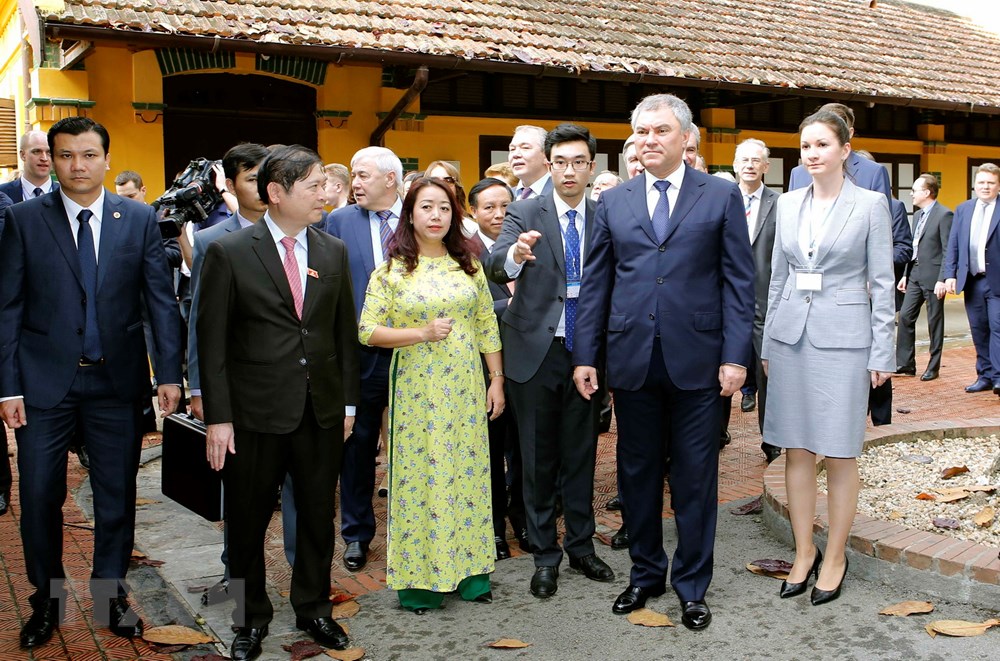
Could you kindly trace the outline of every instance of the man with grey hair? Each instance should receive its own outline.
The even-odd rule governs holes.
[[[700,169],[698,166],[698,159],[700,156],[700,146],[701,136],[698,126],[692,122],[690,131],[687,135],[684,147],[683,157],[686,164],[690,167],[696,169]],[[707,172],[707,166],[700,171]]]
[[[546,130],[540,127],[531,125],[523,125],[516,128],[509,147],[508,161],[515,175],[520,180],[514,191],[515,200],[531,199],[551,192],[552,188],[551,176],[548,170],[544,149]]]
[[[13,202],[17,203],[34,198],[58,189],[59,185],[51,180],[52,162],[46,132],[38,130],[30,130],[22,135],[19,146],[19,156],[23,164],[22,176],[10,182],[0,185],[0,193],[6,194]]]
[[[590,196],[592,200],[597,201],[601,193],[622,183],[622,179],[614,171],[606,170],[601,172],[594,178]]]
[[[367,285],[372,272],[386,260],[390,241],[398,225],[403,205],[398,193],[402,178],[402,163],[391,150],[381,147],[367,147],[356,152],[351,161],[351,185],[357,203],[329,212],[323,227],[325,231],[343,240],[347,247],[357,315],[363,310]],[[383,412],[388,404],[388,380],[392,350],[366,346],[357,343],[360,354],[361,392],[353,432],[344,445],[341,481],[341,533],[345,543],[344,564],[349,571],[358,571],[366,565],[369,546],[375,534],[376,524],[372,501],[374,493],[377,450]]]
[[[669,559],[663,545],[662,520],[664,466],[669,448],[669,481],[678,539],[670,581],[681,603],[683,624],[692,630],[708,627],[712,614],[704,599],[713,574],[712,563],[717,519],[719,438],[722,410],[720,396],[731,396],[743,383],[749,363],[754,310],[753,263],[742,199],[736,186],[685,166],[683,155],[692,130],[690,108],[677,96],[662,94],[645,98],[631,114],[637,150],[646,173],[602,194],[596,209],[590,257],[583,278],[576,318],[572,361],[576,386],[582,397],[591,398],[605,385],[614,391],[618,432],[617,458],[633,565],[628,587],[617,598],[611,610],[622,615],[644,607],[647,599],[664,594]],[[599,385],[597,367],[606,353],[607,383]]]
[[[635,136],[633,133],[626,141],[623,147],[622,153],[622,157],[624,161],[628,179],[632,179],[639,174],[644,171],[644,169],[636,153],[635,140]]]

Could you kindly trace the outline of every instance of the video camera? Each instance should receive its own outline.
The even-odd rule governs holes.
[[[222,202],[222,197],[215,185],[215,173],[213,169],[217,162],[204,158],[198,158],[191,161],[184,171],[179,174],[170,188],[151,204],[157,212],[159,228],[164,239],[174,238],[180,235],[186,222],[203,222],[212,210]]]

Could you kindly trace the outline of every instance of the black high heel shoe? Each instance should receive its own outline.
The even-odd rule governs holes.
[[[842,586],[848,570],[849,562],[845,556],[845,565],[843,574],[840,581],[835,589],[829,591],[820,589],[814,586],[811,595],[811,602],[814,607],[837,599],[840,595]]]
[[[805,580],[799,583],[789,583],[783,580],[779,593],[780,598],[789,598],[803,594],[806,590],[809,576],[811,574],[818,579],[818,574],[820,566],[822,562],[822,554],[817,546],[813,564],[808,573]]]

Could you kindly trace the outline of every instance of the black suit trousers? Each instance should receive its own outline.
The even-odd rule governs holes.
[[[134,543],[136,478],[141,450],[140,403],[123,401],[117,397],[107,369],[103,366],[79,367],[67,397],[54,408],[42,409],[26,405],[25,409],[29,424],[17,429],[21,527],[27,573],[36,590],[30,599],[32,606],[37,608],[50,598],[59,598],[65,576],[62,565],[63,531],[62,507],[67,495],[66,479],[67,452],[79,429],[91,459],[90,480],[93,490],[95,526],[93,566],[91,591],[96,609],[103,609],[99,601],[124,593],[124,581]]]
[[[664,587],[669,561],[663,545],[663,487],[664,459],[670,457],[669,483],[678,539],[670,582],[683,602],[703,599],[711,581],[718,505],[719,432],[722,410],[717,386],[696,390],[682,390],[676,387],[668,375],[659,342],[655,342],[647,380],[638,391],[615,389],[616,417],[618,424],[617,456],[625,518],[628,523],[632,566],[630,584],[647,588]]]
[[[320,428],[313,411],[311,397],[307,397],[305,409],[298,427],[289,434],[268,434],[235,429],[236,454],[227,454],[223,476],[225,488],[226,521],[229,537],[229,565],[231,581],[242,581],[244,599],[242,604],[238,601],[233,621],[239,626],[262,627],[272,619],[273,608],[266,592],[264,545],[266,530],[273,513],[279,486],[289,473],[292,479],[297,513],[295,562],[292,571],[290,600],[296,616],[311,619],[330,616],[332,605],[329,600],[331,564],[334,552],[335,493],[343,449],[343,422],[328,429]]]
[[[559,566],[563,552],[558,543],[556,523],[556,497],[561,492],[566,530],[563,547],[571,557],[578,558],[594,553],[593,536],[595,530],[593,494],[600,392],[587,401],[580,396],[572,380],[573,369],[570,351],[559,341],[553,341],[535,376],[525,383],[509,381],[507,385],[517,421],[523,467],[524,505],[529,540],[534,548],[535,566]]]
[[[907,284],[899,319],[897,334],[896,363],[897,369],[906,369],[915,370],[916,365],[915,354],[915,330],[920,310],[925,301],[927,305],[927,320],[930,345],[930,357],[926,370],[939,371],[943,347],[944,327],[944,302],[933,293],[933,283],[929,289],[910,279]]]

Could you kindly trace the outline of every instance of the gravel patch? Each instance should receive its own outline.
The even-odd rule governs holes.
[[[1000,475],[988,475],[992,462],[1000,453],[1000,439],[993,435],[988,437],[939,439],[881,445],[867,450],[859,459],[861,486],[858,507],[860,513],[916,529],[929,531],[980,544],[1000,547]],[[996,486],[994,491],[971,491],[968,496],[951,502],[941,502],[962,487],[979,487]],[[991,507],[998,515],[989,526],[978,526],[972,519],[987,507]],[[942,473],[951,467],[968,467],[968,472],[947,479],[942,478]],[[818,474],[818,487],[826,493],[826,471]],[[934,519],[943,520],[958,528],[952,529],[935,526]]]

